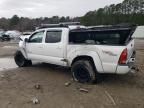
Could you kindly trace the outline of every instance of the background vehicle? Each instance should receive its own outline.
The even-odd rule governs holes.
[[[133,65],[135,60],[134,41],[132,38],[132,34],[133,34],[136,28],[136,26],[104,26],[87,27],[78,25],[66,24],[60,24],[56,25],[49,25],[41,27],[28,38],[24,39],[24,41],[21,41],[19,45],[19,49],[16,53],[14,58],[17,65],[20,67],[28,66],[32,64],[31,60],[37,60],[43,62],[54,64],[62,66],[71,67],[71,71],[73,76],[76,81],[83,82],[93,82],[97,81],[100,72],[101,73],[124,74],[128,73],[131,69]]]
[[[10,41],[10,36],[5,34],[4,30],[3,32],[2,30],[0,33],[0,41]]]
[[[15,40],[15,41],[19,39],[19,37],[21,34],[22,33],[16,30],[10,30],[12,31],[7,31],[5,32],[5,36],[9,37],[10,39]]]
[[[5,32],[4,31],[0,31],[0,41],[3,41],[3,36]]]
[[[10,41],[11,39],[9,35],[3,34],[2,37],[2,41]]]

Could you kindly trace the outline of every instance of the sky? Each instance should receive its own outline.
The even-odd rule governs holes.
[[[4,17],[9,18],[16,14],[16,15],[24,17],[36,18],[37,17],[49,17],[58,15],[59,16],[68,16],[72,17],[81,16],[85,15],[88,11],[92,11],[98,9],[98,8],[102,8],[107,5],[114,4],[116,4],[121,2],[124,0],[0,0],[0,17]]]

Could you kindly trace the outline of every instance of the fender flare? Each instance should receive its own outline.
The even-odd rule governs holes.
[[[28,57],[24,48],[20,48],[16,51],[20,51],[27,60],[28,58]]]
[[[101,62],[100,57],[96,52],[91,51],[87,52],[83,51],[77,51],[73,53],[72,52],[69,56],[68,54],[68,63],[69,67],[71,67],[73,62],[76,58],[86,56],[84,57],[88,56],[86,57],[91,57],[93,60],[95,67],[99,73],[103,73],[104,71],[102,64],[102,60]]]

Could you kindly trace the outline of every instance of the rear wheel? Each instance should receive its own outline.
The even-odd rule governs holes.
[[[74,80],[79,82],[82,83],[92,83],[96,82],[96,78],[97,76],[96,75],[97,73],[94,68],[92,64],[89,60],[78,60],[80,61],[77,61],[72,65],[72,69],[71,69]]]
[[[18,50],[15,54],[14,59],[16,64],[20,67],[22,67],[31,66],[32,64],[31,60],[29,60],[25,59],[25,58],[21,52],[19,51]]]

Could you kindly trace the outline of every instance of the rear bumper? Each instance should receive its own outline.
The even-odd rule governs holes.
[[[118,66],[117,69],[116,74],[125,74],[130,72],[131,70],[132,69],[128,66]]]
[[[118,65],[117,67],[116,74],[126,74],[132,71],[132,69],[134,66],[135,62],[135,58],[131,58],[129,62],[125,65]]]

